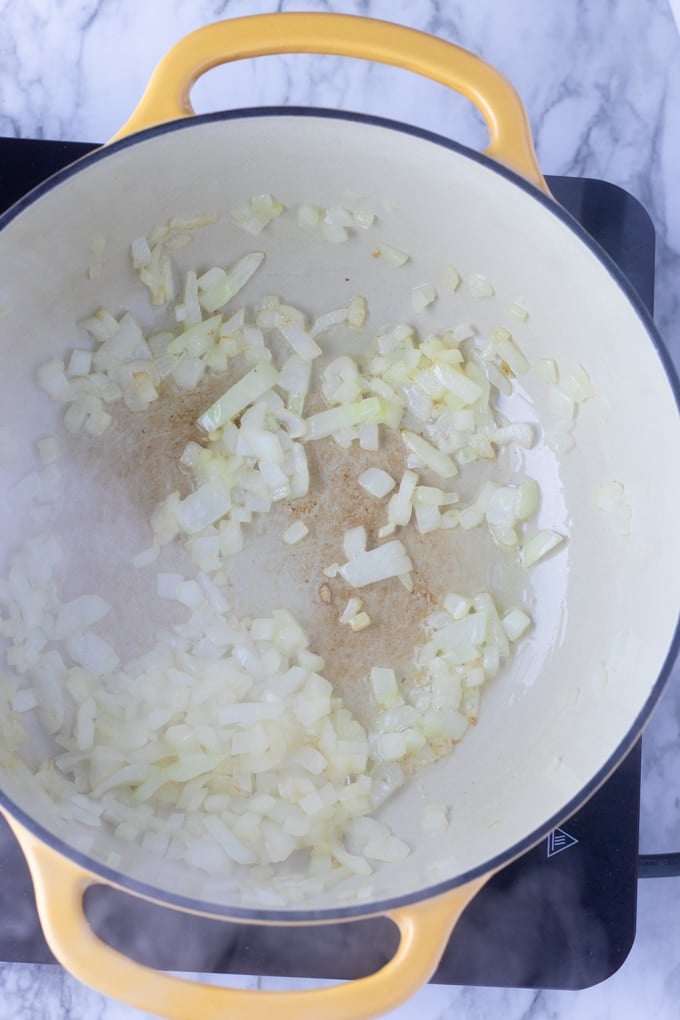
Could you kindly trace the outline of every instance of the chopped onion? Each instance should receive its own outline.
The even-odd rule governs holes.
[[[354,588],[362,587],[412,571],[413,565],[407,554],[403,544],[396,539],[383,545],[364,552],[339,568],[339,574]]]
[[[461,281],[461,276],[453,265],[447,265],[444,274],[444,286],[453,293],[459,288]]]
[[[397,526],[406,526],[409,522],[413,509],[412,500],[418,480],[417,474],[410,469],[403,473],[397,493],[390,499],[388,507],[388,523]]]
[[[285,209],[284,205],[269,193],[254,196],[244,205],[230,210],[230,217],[233,223],[241,229],[253,235],[257,235],[273,220],[279,216]]]
[[[425,283],[412,288],[412,304],[414,309],[417,313],[421,312],[435,301],[437,296],[436,289],[432,283]]]
[[[202,308],[209,313],[214,312],[228,303],[248,282],[264,260],[265,256],[264,252],[252,252],[242,257],[225,270],[211,270],[212,275],[205,274],[197,281],[200,293],[199,300]]]
[[[494,289],[487,277],[479,273],[473,273],[468,277],[467,282],[469,290],[473,297],[480,298],[489,298],[494,296]]]
[[[279,378],[279,373],[270,363],[262,362],[244,376],[237,383],[232,386],[199,417],[198,424],[208,432],[212,432],[234,418],[239,413],[255,400],[274,386]]]
[[[512,339],[511,335],[507,329],[501,328],[494,331],[492,335],[492,342],[498,354],[516,375],[526,373],[529,369],[529,363]]]
[[[347,321],[350,326],[355,329],[361,328],[365,323],[367,316],[367,303],[365,298],[357,295],[352,298],[347,309]]]
[[[357,479],[359,485],[370,494],[379,499],[387,495],[394,487],[396,483],[392,477],[385,471],[379,468],[372,467],[363,472]]]
[[[373,252],[374,257],[381,258],[391,266],[395,267],[399,267],[405,264],[409,260],[409,255],[400,249],[390,244],[382,243]]]
[[[379,417],[381,413],[381,406],[379,400],[373,396],[356,402],[320,412],[307,419],[307,438],[314,440],[325,438],[345,427],[355,425]]]
[[[451,478],[458,474],[458,468],[451,458],[414,433],[402,429],[401,435],[405,446],[419,458],[421,462],[443,478]]]
[[[367,299],[355,295],[346,307],[321,310],[312,320],[278,296],[265,296],[222,317],[221,310],[258,271],[265,254],[251,251],[227,267],[185,273],[177,302],[164,313],[174,328],[146,333],[134,317],[100,311],[81,324],[92,339],[92,350],[73,349],[67,362],[55,359],[38,369],[39,382],[63,406],[65,431],[98,436],[111,426],[116,402],[140,414],[172,387],[187,392],[233,368],[223,393],[197,420],[204,433],[187,441],[178,461],[187,480],[155,506],[150,546],[132,558],[132,567],[154,567],[157,599],[166,600],[171,622],[139,659],[123,663],[115,646],[94,631],[112,608],[95,594],[61,599],[54,551],[44,549],[0,586],[8,666],[26,678],[9,703],[15,713],[32,712],[59,748],[53,765],[41,767],[39,777],[64,816],[92,827],[102,824],[145,851],[245,883],[258,902],[288,904],[345,876],[371,873],[371,862],[398,862],[410,848],[368,814],[418,769],[448,753],[479,715],[481,693],[532,621],[519,607],[500,615],[490,596],[448,593],[429,615],[411,667],[373,666],[363,678],[375,711],[368,730],[353,717],[324,675],[325,664],[288,611],[240,619],[232,607],[227,560],[245,549],[261,513],[308,494],[315,465],[305,443],[327,441],[376,453],[384,436],[383,464],[392,463],[400,448],[388,442],[399,428],[403,443],[399,488],[377,458],[362,457],[360,488],[380,500],[391,494],[378,538],[386,538],[415,518],[415,531],[424,536],[440,528],[473,528],[485,520],[496,542],[509,548],[523,543],[522,559],[528,567],[563,539],[550,531],[524,541],[524,523],[537,511],[540,494],[535,481],[482,484],[475,503],[453,510],[459,493],[419,481],[423,471],[453,479],[465,464],[496,457],[496,446],[533,446],[535,426],[499,419],[493,389],[512,394],[514,376],[529,366],[507,329],[499,328],[484,342],[469,323],[423,338],[406,322],[354,336],[355,357],[328,357],[317,388],[311,362],[323,353],[317,340],[328,332],[328,348],[367,324]],[[346,562],[325,567],[324,576],[342,578],[316,593],[324,607],[342,599],[343,582],[356,589],[394,579],[413,592],[415,567],[401,541],[390,540],[368,550],[366,528],[358,525],[342,536]],[[180,281],[169,255],[191,241],[191,231],[215,218],[171,219],[132,244],[132,262],[155,305],[171,300]],[[306,204],[297,207],[298,224],[326,242],[341,243],[374,223],[374,214]],[[48,510],[61,499],[61,470],[52,436],[38,445],[42,465],[12,491]],[[268,193],[230,211],[232,222],[254,235],[286,210]],[[579,404],[595,391],[580,365],[552,398]],[[373,623],[360,598],[352,595],[335,622],[358,634]],[[443,834],[449,825],[446,805],[430,805],[423,816],[424,830]],[[412,288],[413,308],[422,312],[438,295],[433,283]],[[384,243],[372,253],[394,267],[406,263],[407,253]],[[302,519],[283,527],[281,541],[292,546],[309,533]],[[477,297],[494,295],[488,279],[473,273],[468,286]],[[187,556],[184,573],[168,571],[175,541]],[[449,265],[442,285],[452,293],[460,287],[460,274]],[[309,393],[328,405],[304,418]],[[287,861],[299,879],[276,867]]]
[[[345,624],[350,622],[362,609],[364,604],[361,598],[353,596],[348,601],[342,613],[339,618],[339,622]]]
[[[287,527],[282,534],[282,538],[285,543],[291,545],[296,544],[302,540],[309,532],[308,526],[303,521],[296,521]]]
[[[531,620],[528,615],[518,608],[514,608],[505,615],[502,619],[502,625],[510,641],[517,641],[531,624]]]
[[[358,632],[367,628],[372,623],[371,618],[365,611],[361,611],[350,619],[348,622],[350,629],[354,632]]]
[[[544,383],[551,385],[557,385],[558,381],[558,373],[557,364],[555,360],[551,358],[542,358],[537,361],[536,369],[537,373]]]
[[[531,566],[544,557],[564,541],[564,536],[547,529],[540,532],[524,544],[522,555],[522,562],[525,567]]]
[[[343,541],[343,551],[348,560],[354,559],[356,556],[360,555],[366,551],[367,539],[366,529],[362,526],[358,526],[345,531]]]
[[[523,299],[518,298],[510,305],[510,313],[521,322],[526,322],[529,317],[529,314],[524,302]]]
[[[281,315],[278,322],[279,330],[295,354],[305,361],[311,361],[322,353],[321,349],[309,333],[297,322],[288,320]]]

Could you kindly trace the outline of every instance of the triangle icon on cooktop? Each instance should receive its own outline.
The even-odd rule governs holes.
[[[547,857],[550,858],[577,844],[579,840],[560,828],[556,828],[551,832],[547,838]]]

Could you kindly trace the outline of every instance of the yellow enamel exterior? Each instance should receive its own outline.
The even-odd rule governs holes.
[[[549,190],[538,165],[526,112],[516,90],[500,73],[473,54],[449,42],[419,31],[384,21],[353,16],[319,13],[278,13],[231,19],[202,27],[179,41],[159,63],[137,108],[112,141],[149,127],[194,114],[190,100],[191,89],[198,78],[213,67],[240,59],[283,53],[315,53],[358,58],[400,67],[436,81],[464,95],[478,107],[486,122],[490,139],[486,154],[515,171],[549,195]]]
[[[54,955],[75,977],[104,994],[141,1010],[174,1020],[215,1020],[228,1016],[246,1020],[269,1020],[273,1008],[279,1020],[368,1020],[398,1007],[419,989],[434,973],[453,928],[463,911],[490,876],[483,877],[440,896],[386,914],[400,930],[400,943],[394,956],[382,969],[366,978],[321,989],[287,992],[268,992],[226,988],[192,982],[161,973],[133,961],[104,943],[91,930],[83,910],[83,897],[88,887],[102,879],[53,850],[7,814],[6,818],[25,854],[33,879],[37,908],[45,937]]]

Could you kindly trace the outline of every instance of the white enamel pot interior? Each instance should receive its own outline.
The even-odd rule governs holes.
[[[426,334],[471,320],[483,331],[509,325],[530,362],[553,357],[566,373],[582,363],[597,387],[598,397],[582,405],[574,431],[575,449],[559,457],[541,440],[523,455],[526,471],[540,481],[543,497],[538,524],[568,535],[565,547],[524,575],[503,564],[496,550],[459,531],[451,534],[453,556],[438,567],[442,590],[504,592],[527,604],[536,623],[511,662],[484,696],[479,722],[450,757],[417,776],[389,802],[382,816],[413,849],[408,860],[376,869],[368,894],[352,879],[307,904],[281,909],[290,918],[363,912],[429,895],[498,867],[536,842],[594,791],[635,741],[661,691],[673,651],[680,591],[680,550],[675,529],[680,493],[680,428],[671,371],[641,304],[610,264],[565,213],[510,172],[450,142],[369,118],[283,111],[205,117],[152,130],[94,154],[52,179],[5,218],[2,231],[2,300],[9,311],[0,321],[3,367],[0,388],[4,419],[33,441],[55,427],[56,411],[35,390],[35,367],[82,341],[74,323],[100,307],[129,308],[148,324],[153,314],[128,264],[129,241],[172,216],[227,209],[269,190],[290,208],[307,199],[324,205],[340,204],[347,192],[363,195],[380,220],[369,236],[359,231],[345,244],[328,245],[300,233],[293,217],[282,217],[256,240],[267,252],[266,265],[241,294],[246,302],[275,293],[311,311],[341,306],[355,292],[368,297],[371,324],[414,320],[410,288],[424,281],[440,281],[445,265],[454,263],[463,278],[482,271],[494,285],[494,299],[473,299],[466,286],[441,296],[419,319]],[[1,778],[6,807],[34,830],[92,870],[168,903],[183,903],[212,913],[268,913],[205,874],[143,853],[110,835],[63,822],[10,759]],[[180,269],[229,263],[254,244],[224,218],[175,255]],[[620,537],[593,504],[593,488],[608,479],[621,481],[631,508],[630,534]],[[309,592],[289,590],[255,565],[247,585],[250,612],[288,598],[304,618]],[[544,421],[546,388],[533,371],[525,376],[505,411],[516,420]],[[117,526],[134,494],[123,467],[111,482],[109,524],[127,555],[140,547]],[[452,825],[442,836],[423,838],[422,811],[429,802],[449,804]],[[412,256],[397,270],[371,256],[378,241],[393,242]],[[22,527],[22,510],[8,498],[2,550],[6,557]],[[95,234],[107,237],[101,278],[87,279],[88,247]],[[47,750],[38,733],[20,751],[31,767]],[[163,437],[140,450],[152,473],[163,449]],[[519,325],[507,312],[518,295],[526,301],[530,319]],[[114,848],[123,859],[115,873],[104,864]],[[25,471],[21,465],[5,469],[5,487]]]

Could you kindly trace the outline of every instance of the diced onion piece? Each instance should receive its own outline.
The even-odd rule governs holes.
[[[457,342],[462,342],[476,336],[478,331],[475,326],[470,323],[463,323],[453,329],[452,333]]]
[[[562,390],[577,403],[581,403],[590,398],[596,395],[596,391],[588,375],[580,364],[572,374],[563,379],[561,386]]]
[[[295,521],[284,530],[282,537],[284,543],[291,545],[295,544],[302,540],[309,532],[308,526],[302,521]]]
[[[519,520],[527,520],[538,508],[540,494],[539,485],[531,479],[526,482],[519,485],[516,491],[514,511],[515,517]]]
[[[353,559],[366,551],[367,539],[366,527],[358,526],[345,531],[343,541],[343,551],[348,560]]]
[[[418,435],[407,430],[402,430],[401,435],[406,448],[416,455],[422,462],[426,466],[443,478],[452,478],[458,474],[458,468],[449,455],[442,452]]]
[[[137,270],[144,268],[150,265],[151,261],[151,249],[145,237],[141,237],[132,241],[130,251],[133,267]]]
[[[53,359],[40,366],[37,373],[38,381],[41,386],[49,395],[55,399],[64,401],[69,399],[71,392],[71,385],[65,373],[65,367],[63,361],[57,359]]]
[[[197,534],[210,525],[221,519],[230,510],[232,503],[229,490],[221,481],[213,480],[205,483],[179,503],[176,512],[177,520],[184,531],[190,534]]]
[[[546,529],[540,532],[524,544],[522,552],[522,561],[524,566],[528,567],[534,564],[544,557],[564,541],[564,536],[551,530]]]
[[[298,323],[294,321],[287,321],[285,317],[280,316],[278,324],[279,330],[295,354],[297,354],[302,360],[310,361],[317,357],[323,352],[309,333]]]
[[[517,641],[525,632],[532,622],[530,617],[519,608],[514,608],[504,615],[501,622],[504,630],[510,641]]]
[[[413,565],[402,543],[397,539],[367,551],[340,567],[339,573],[351,587],[358,588],[407,573],[413,571]]]
[[[352,215],[354,225],[365,230],[373,226],[376,218],[375,213],[369,210],[355,210]]]
[[[303,203],[298,207],[297,214],[297,220],[298,224],[301,228],[309,231],[315,229],[321,222],[323,218],[323,208],[309,203]]]
[[[416,487],[414,495],[414,501],[439,507],[452,505],[458,502],[459,498],[458,494],[454,492],[447,492],[437,487],[420,485]]]
[[[90,631],[74,634],[66,640],[66,648],[72,659],[95,677],[100,677],[116,669],[120,661],[118,655],[112,645],[98,635]]]
[[[516,375],[526,373],[529,369],[529,363],[517,346],[513,340],[509,331],[503,328],[499,328],[493,332],[491,339],[499,355]]]
[[[359,427],[359,445],[362,450],[373,452],[377,452],[380,447],[380,442],[379,427],[377,423],[362,423]]]
[[[354,632],[358,632],[367,628],[372,623],[370,616],[365,611],[361,611],[350,619],[348,622],[350,629]]]
[[[446,595],[442,604],[445,610],[456,620],[463,619],[470,611],[472,607],[472,602],[470,599],[452,592]]]
[[[549,385],[557,385],[558,381],[558,371],[557,362],[551,358],[540,358],[536,365],[536,371],[539,377],[544,382]]]
[[[409,255],[402,250],[390,244],[382,243],[377,246],[373,253],[374,257],[384,259],[385,262],[394,267],[399,267],[405,264],[409,260]]]
[[[320,225],[320,233],[324,240],[330,243],[344,243],[349,237],[348,229],[339,223],[329,223],[324,219]]]
[[[136,569],[140,569],[150,565],[152,563],[158,558],[160,551],[160,545],[155,544],[132,557],[132,564]]]
[[[367,303],[364,297],[357,295],[351,299],[347,309],[347,321],[350,327],[357,329],[364,326],[367,316]]]
[[[217,282],[208,288],[206,284],[206,274],[198,280],[198,286],[201,291],[199,299],[202,307],[209,313],[213,313],[228,303],[248,282],[264,260],[265,256],[263,252],[253,252],[245,255],[229,266],[226,271],[222,270],[222,274]]]
[[[254,196],[244,205],[230,210],[230,217],[233,223],[241,229],[253,235],[258,235],[267,225],[284,211],[285,206],[269,193]]]
[[[223,316],[219,314],[190,325],[169,343],[166,349],[166,353],[173,354],[180,354],[185,352],[194,357],[199,357],[205,354],[213,345],[218,338]]]
[[[362,473],[357,480],[359,485],[370,494],[379,499],[387,495],[395,486],[395,481],[387,472],[379,468],[371,467]]]
[[[86,376],[90,374],[92,363],[92,353],[86,350],[74,349],[69,360],[68,366],[66,370],[68,376],[72,377],[77,376]]]
[[[468,277],[467,282],[469,290],[473,297],[480,298],[489,298],[493,296],[495,292],[491,283],[487,277],[480,273],[473,273]]]
[[[342,613],[339,618],[339,623],[346,624],[362,610],[364,604],[362,599],[356,596],[352,596],[348,601]]]
[[[473,505],[460,511],[458,515],[458,522],[463,530],[470,530],[483,522],[484,518],[484,512],[477,507]]]
[[[370,671],[370,679],[373,696],[377,704],[388,708],[397,706],[405,703],[398,686],[396,674],[392,668],[382,667],[372,667]]]
[[[415,313],[421,312],[435,301],[437,296],[437,292],[435,286],[431,283],[423,283],[413,288],[411,294],[412,303]]]
[[[112,338],[119,328],[119,324],[113,315],[105,309],[100,309],[90,318],[79,322],[79,326],[87,331],[97,343],[103,343]]]
[[[406,526],[411,518],[413,507],[412,500],[418,480],[418,476],[414,471],[406,470],[402,476],[397,493],[391,497],[388,506],[388,522],[397,526]]]
[[[454,292],[458,289],[461,283],[461,277],[459,273],[453,265],[447,265],[444,272],[444,285],[449,291]]]
[[[380,401],[374,397],[369,397],[354,403],[332,408],[318,413],[307,419],[308,432],[306,438],[312,440],[322,439],[344,428],[378,417],[381,411]]]
[[[511,381],[493,362],[484,361],[484,369],[490,384],[496,387],[501,394],[508,396],[512,394],[512,385]]]
[[[321,315],[314,321],[309,331],[310,337],[315,338],[333,326],[342,324],[346,322],[348,317],[348,311],[345,307],[332,310]]]
[[[199,417],[198,424],[208,432],[212,432],[229,422],[239,413],[274,386],[279,381],[279,372],[269,362],[261,362],[232,386]]]
[[[521,322],[526,322],[529,317],[529,314],[524,302],[523,299],[518,298],[510,305],[510,314]]]
[[[441,528],[441,515],[438,507],[434,505],[420,502],[415,505],[416,526],[419,533],[424,535]]]
[[[445,388],[466,404],[471,405],[478,401],[484,392],[481,386],[457,367],[453,365],[439,363],[435,369],[435,374]]]

